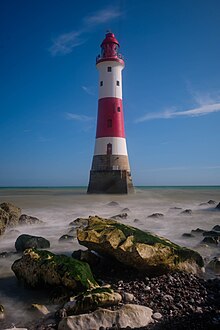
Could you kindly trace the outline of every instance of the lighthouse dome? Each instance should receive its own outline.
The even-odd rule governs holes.
[[[119,47],[119,43],[117,39],[116,39],[114,34],[110,32],[107,32],[105,38],[102,43],[101,46],[101,47],[105,44],[114,43],[118,45]]]

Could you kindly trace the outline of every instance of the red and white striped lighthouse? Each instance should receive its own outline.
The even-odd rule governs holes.
[[[96,140],[94,153],[88,188],[88,193],[128,193],[134,191],[130,172],[125,135],[122,96],[122,71],[124,67],[124,61],[121,55],[118,51],[119,44],[113,33],[108,32],[101,45],[101,53],[96,60],[96,66],[99,72],[99,92]]]

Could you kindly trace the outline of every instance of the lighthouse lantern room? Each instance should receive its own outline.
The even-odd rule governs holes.
[[[134,191],[130,170],[125,135],[122,96],[122,71],[124,67],[124,61],[122,56],[119,52],[119,44],[113,33],[108,32],[101,45],[101,54],[96,57],[96,66],[99,72],[99,89],[98,112],[95,148],[87,193],[107,193],[126,194]]]

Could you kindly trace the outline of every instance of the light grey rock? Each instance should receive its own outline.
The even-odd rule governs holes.
[[[101,327],[106,328],[116,327],[117,328],[124,328],[128,327],[131,329],[138,328],[146,326],[150,323],[153,322],[152,317],[152,309],[144,306],[131,304],[124,305],[118,310],[113,311],[111,310],[101,308],[89,314],[84,314],[72,316],[67,317],[61,320],[58,326],[58,330],[83,330],[88,329],[99,330]]]
[[[22,214],[19,219],[19,223],[17,224],[21,225],[25,225],[40,224],[44,223],[44,222],[36,217],[31,216],[24,214]]]
[[[163,316],[162,315],[161,313],[157,312],[152,315],[153,319],[157,320],[161,320]]]
[[[125,303],[130,303],[134,302],[135,298],[135,296],[131,293],[126,292],[122,292],[121,294],[123,299]]]

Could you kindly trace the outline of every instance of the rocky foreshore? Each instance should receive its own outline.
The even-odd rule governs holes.
[[[84,330],[143,329],[156,330],[169,329],[173,330],[184,329],[190,330],[197,329],[218,329],[220,325],[220,299],[219,258],[215,257],[206,267],[216,272],[216,278],[207,280],[203,277],[204,265],[203,259],[199,253],[191,249],[182,247],[167,239],[125,224],[120,221],[128,216],[125,212],[109,219],[93,216],[86,218],[78,218],[69,224],[69,230],[87,250],[73,251],[72,256],[58,255],[46,250],[50,247],[50,242],[44,237],[21,234],[15,242],[16,252],[0,252],[0,257],[7,258],[13,253],[17,258],[12,265],[12,269],[19,281],[29,288],[48,291],[48,302],[47,306],[37,304],[33,301],[32,307],[36,312],[34,321],[23,321],[16,324],[16,329],[20,327],[30,330],[66,330],[71,329]],[[21,214],[21,209],[10,203],[0,203],[1,235],[5,235],[6,231],[17,225],[43,223],[36,218]],[[215,247],[219,246],[220,228],[218,224],[208,231],[197,228],[192,234],[215,239]],[[4,302],[0,301],[0,329],[12,328],[5,316]],[[72,240],[67,234],[62,236],[61,242],[66,240],[70,245]],[[155,213],[150,216],[157,217],[159,213]],[[216,210],[220,209],[218,203]]]

